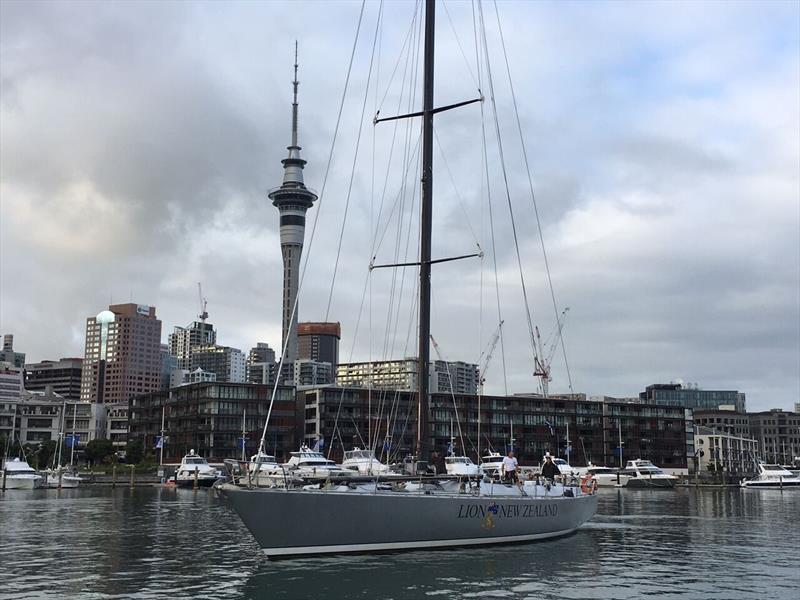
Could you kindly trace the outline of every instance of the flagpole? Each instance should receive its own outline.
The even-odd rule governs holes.
[[[164,441],[165,417],[165,408],[166,407],[162,406],[161,432],[160,441],[160,466],[163,466]]]
[[[242,435],[242,461],[243,463],[246,459],[245,447],[246,425],[245,427],[246,419],[246,409],[243,409]]]
[[[75,444],[75,433],[76,423],[77,403],[73,403],[73,411],[72,434],[71,446],[70,459],[70,467],[74,466],[73,465],[74,454]]]

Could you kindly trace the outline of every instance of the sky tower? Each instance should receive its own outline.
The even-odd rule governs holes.
[[[297,41],[295,49],[292,114],[292,132],[291,145],[287,147],[289,156],[282,160],[284,171],[283,182],[281,186],[270,191],[267,196],[279,210],[280,218],[280,233],[283,264],[282,333],[282,348],[285,348],[285,360],[292,361],[297,360],[297,325],[299,308],[293,311],[298,291],[300,262],[304,240],[305,214],[317,198],[315,193],[305,187],[303,176],[303,170],[306,163],[300,156],[301,148],[298,144],[298,106],[297,95],[299,83],[297,79]]]

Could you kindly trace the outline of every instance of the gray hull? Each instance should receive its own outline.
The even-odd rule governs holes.
[[[594,515],[597,507],[597,495],[581,495],[577,497],[501,497],[462,495],[429,495],[409,493],[356,493],[325,491],[252,489],[224,485],[221,489],[268,557],[283,557],[350,552],[392,551],[413,549],[493,544],[538,540],[569,534]]]

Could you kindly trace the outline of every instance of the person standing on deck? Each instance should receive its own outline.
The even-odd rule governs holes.
[[[514,451],[510,450],[507,456],[502,459],[502,468],[504,480],[514,482],[518,482],[517,469],[518,471],[518,462],[514,455]]]
[[[544,478],[548,480],[554,480],[557,475],[560,475],[560,471],[555,463],[553,462],[552,457],[548,452],[545,457],[545,462],[541,469],[541,473]]]

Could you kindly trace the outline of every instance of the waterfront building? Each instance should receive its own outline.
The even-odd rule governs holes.
[[[759,455],[761,459],[771,463],[790,464],[794,457],[800,457],[800,413],[785,411],[781,409],[772,409],[768,411],[748,413],[751,437],[757,440],[759,444]]]
[[[204,321],[195,321],[185,327],[175,326],[168,338],[169,353],[176,358],[177,362],[176,368],[183,369],[188,369],[192,368],[192,354],[194,349],[198,347],[208,346],[212,346],[216,344],[216,332],[212,324]]]
[[[113,403],[106,404],[105,425],[104,438],[112,441],[117,451],[125,450],[128,440],[128,431],[129,421],[128,417],[129,411],[129,402]]]
[[[756,458],[758,454],[758,443],[755,439],[741,436],[705,426],[697,426],[695,432],[695,443],[699,474],[704,475],[714,474],[724,480],[733,480],[737,481],[744,477],[750,476],[757,472],[756,465]]]
[[[80,395],[83,358],[62,358],[58,361],[44,360],[40,362],[25,365],[25,388],[32,391],[43,391],[50,385],[56,394],[71,400],[80,400]]]
[[[750,438],[750,422],[748,413],[736,412],[735,406],[723,406],[716,410],[707,410],[699,409],[693,411],[693,420],[696,425],[712,429],[719,432],[744,438]]]
[[[693,413],[691,409],[687,409],[679,404],[658,404],[645,402],[641,397],[637,399],[616,399],[605,396],[603,413],[605,442],[605,466],[625,466],[625,461],[640,458],[650,460],[658,466],[674,474],[687,474],[690,464],[694,469],[693,458],[695,454]]]
[[[288,148],[288,157],[282,160],[284,172],[282,185],[268,192],[268,197],[280,213],[280,236],[283,265],[282,328],[282,348],[285,354],[285,359],[292,362],[298,358],[297,328],[299,308],[296,304],[300,273],[300,264],[304,240],[305,214],[317,199],[317,195],[305,186],[303,172],[306,161],[301,158],[298,136],[298,98],[297,61],[295,57],[293,89],[291,144]]]
[[[746,399],[744,393],[732,390],[708,390],[700,389],[696,384],[693,386],[680,383],[670,383],[668,384],[654,384],[647,386],[644,392],[640,392],[639,397],[641,402],[654,405],[679,406],[689,409],[718,409],[721,405],[734,406],[736,411],[745,412]]]
[[[161,386],[161,321],[156,318],[155,307],[131,303],[110,306],[95,317],[88,318],[86,325],[86,342],[81,384],[81,400],[91,402],[126,402],[132,396],[158,390]]]
[[[225,346],[213,345],[195,347],[192,352],[191,370],[200,369],[204,371],[215,373],[217,382],[245,383],[246,379],[246,359],[244,353],[238,349]]]
[[[77,441],[76,450],[81,451],[90,440],[106,438],[106,405],[99,403],[89,403],[65,399],[48,388],[44,391],[25,391],[13,407],[15,418],[15,438],[24,444],[29,443],[34,444],[52,440],[57,441],[63,424],[64,437],[73,433],[73,413],[75,413],[74,428]]]
[[[339,364],[336,369],[336,381],[338,385],[349,387],[371,387],[375,389],[398,390],[417,390],[419,364],[416,358],[408,357],[401,360],[390,360]],[[432,393],[451,393],[451,383],[453,391],[458,394],[477,394],[479,379],[478,366],[470,363],[437,360],[431,363],[429,388]]]
[[[162,412],[164,408],[165,428],[168,439],[164,452],[165,462],[177,462],[192,449],[209,461],[218,462],[227,458],[241,459],[242,451],[238,441],[242,436],[243,414],[246,410],[245,428],[246,432],[245,452],[248,457],[257,451],[272,392],[272,386],[225,382],[189,384],[167,391],[160,391],[131,398],[129,413],[129,439],[142,439],[145,449],[152,452],[156,436],[160,435]],[[298,418],[293,388],[280,386],[277,393],[266,440],[267,451],[282,460],[288,460],[289,452],[298,449],[297,434],[301,424],[302,415]]]
[[[479,446],[482,454],[490,448],[503,452],[512,442],[521,464],[538,465],[546,451],[566,459],[569,450],[569,463],[577,465],[593,464],[615,466],[621,460],[637,458],[648,459],[669,471],[686,474],[688,470],[687,456],[694,456],[691,414],[681,407],[648,405],[611,399],[605,402],[587,399],[583,394],[544,397],[536,395],[495,396],[437,393],[430,396],[430,446],[435,454],[431,460],[440,461],[446,453],[453,432],[459,453],[463,434],[465,453],[477,462]],[[416,397],[412,391],[325,386],[315,389],[298,390],[298,404],[305,406],[304,441],[310,444],[321,437],[327,441],[335,459],[340,461],[342,449],[349,450],[354,446],[365,446],[370,438],[378,456],[387,444],[393,460],[401,459],[413,449],[416,437]],[[618,454],[620,426],[622,433],[623,458]],[[454,400],[459,413],[453,410]]]
[[[338,363],[339,355],[339,345],[341,334],[341,326],[339,322],[305,322],[298,324],[298,358],[323,363],[329,363],[335,368]]]
[[[0,351],[0,362],[7,362],[18,368],[24,368],[25,364],[25,353],[16,352],[13,348],[13,341],[14,337],[13,334],[5,334],[3,337],[3,342],[2,351]]]

